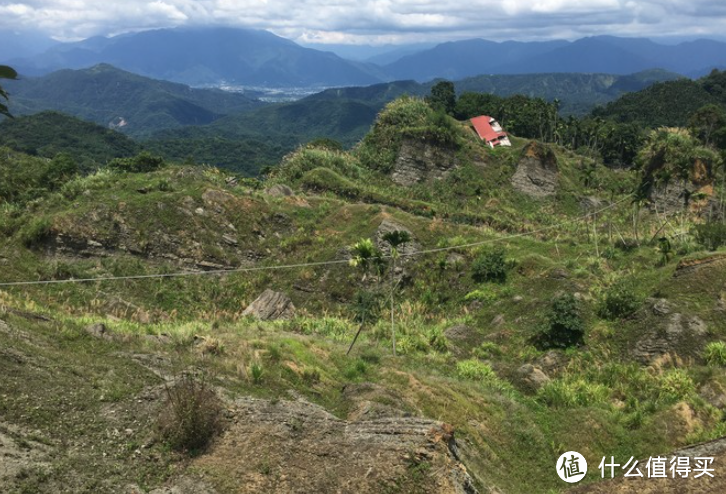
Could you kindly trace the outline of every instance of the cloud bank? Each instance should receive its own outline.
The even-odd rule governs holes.
[[[58,39],[71,40],[98,35],[111,35],[154,28],[185,26],[220,25],[267,29],[279,35],[303,42],[326,43],[364,43],[375,44],[449,40],[476,37],[498,40],[510,39],[531,40],[558,38],[572,39],[590,35],[607,34],[626,36],[720,36],[726,23],[726,3],[719,0],[470,0],[466,2],[443,0],[362,0],[355,2],[336,0],[170,0],[107,2],[84,0],[34,0],[24,1],[0,0],[0,30],[38,29]]]

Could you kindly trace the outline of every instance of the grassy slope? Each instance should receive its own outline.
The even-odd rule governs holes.
[[[475,284],[468,273],[478,249],[456,248],[457,260],[440,253],[418,257],[404,265],[409,277],[397,299],[399,358],[392,358],[386,316],[365,332],[351,359],[343,354],[355,331],[350,303],[361,276],[346,264],[281,271],[184,278],[5,289],[3,296],[7,306],[46,312],[61,321],[51,329],[10,316],[10,322],[43,341],[50,362],[83,362],[84,355],[103,356],[110,350],[101,342],[89,341],[78,328],[93,320],[104,320],[112,330],[123,335],[170,334],[174,344],[158,348],[129,335],[131,348],[163,354],[180,367],[200,358],[193,335],[205,337],[224,350],[201,359],[231,394],[280,398],[291,388],[343,418],[352,406],[339,392],[345,383],[367,381],[378,383],[402,398],[398,407],[454,424],[468,470],[484,485],[496,485],[506,492],[540,492],[563,488],[551,469],[560,452],[577,449],[596,465],[603,455],[646,457],[719,432],[721,413],[703,401],[695,391],[702,383],[725,383],[724,369],[704,367],[698,358],[684,372],[664,367],[646,368],[633,363],[629,350],[644,328],[647,306],[637,316],[609,322],[595,313],[603,290],[617,278],[633,279],[639,297],[667,297],[679,311],[701,317],[708,325],[707,341],[725,336],[726,327],[713,308],[724,295],[725,265],[674,280],[675,260],[659,267],[653,245],[626,251],[615,246],[620,235],[631,240],[631,207],[626,203],[599,217],[599,257],[595,255],[592,227],[572,222],[532,236],[501,240],[511,266],[506,284]],[[227,266],[295,263],[341,258],[341,248],[373,234],[384,218],[406,225],[423,248],[448,247],[550,227],[582,214],[578,201],[585,195],[618,201],[634,182],[633,176],[596,166],[581,157],[558,150],[561,189],[554,198],[538,202],[512,190],[509,183],[524,141],[492,153],[477,147],[465,128],[456,128],[461,167],[443,180],[411,188],[393,186],[385,173],[361,166],[362,155],[303,148],[285,162],[273,180],[290,184],[300,195],[278,199],[265,195],[253,182],[231,189],[224,187],[224,175],[216,171],[172,167],[147,175],[100,174],[74,181],[46,199],[3,213],[3,235],[0,240],[5,280],[89,277],[175,271],[206,262]],[[585,301],[586,347],[558,353],[561,364],[552,384],[534,396],[521,387],[514,371],[524,362],[538,363],[545,355],[531,344],[531,338],[544,323],[550,300],[559,292],[578,292]],[[1,369],[27,379],[39,393],[21,395],[18,381],[3,381],[0,394],[16,397],[3,408],[4,419],[51,434],[52,422],[21,413],[34,407],[48,415],[54,404],[32,397],[57,394],[48,377],[34,379],[25,367]],[[254,323],[239,317],[243,308],[267,287],[288,292],[302,313],[290,322]],[[497,377],[471,382],[457,373],[456,363],[473,355],[493,367]],[[134,364],[120,357],[85,371],[98,380],[113,370],[108,386],[114,388]],[[77,254],[54,251],[51,239],[59,233],[83,243],[91,238],[105,247]],[[465,348],[450,339],[444,352],[440,332],[458,322],[472,328]],[[93,390],[81,386],[68,407],[87,407],[91,416],[102,405]],[[163,462],[172,460],[160,451],[161,464],[140,475],[148,486],[168,475]],[[141,373],[116,395],[120,403],[154,378]],[[648,239],[657,228],[656,218],[643,214],[640,236]],[[130,478],[132,461],[120,456],[115,461],[121,470],[112,482]],[[67,454],[49,469],[49,478],[62,483]],[[72,368],[53,384],[67,390],[78,385]],[[248,367],[256,361],[265,371],[260,386],[251,381]],[[205,470],[199,466],[217,486],[229,481],[219,469]],[[50,440],[85,435],[74,428],[60,428]],[[694,417],[682,424],[675,405],[686,402]],[[677,244],[678,257],[691,256],[692,244]],[[387,130],[380,128],[368,144],[379,145]],[[78,467],[87,483],[97,479],[95,472]],[[586,169],[593,168],[589,187],[582,185]],[[237,247],[224,242],[222,231],[236,239]],[[303,377],[315,370],[321,375],[314,383]],[[597,468],[591,468],[590,481],[599,477]],[[20,485],[35,486],[32,475]],[[32,223],[43,222],[45,228],[32,230]],[[172,252],[179,260],[161,256]],[[406,132],[425,132],[420,126]]]

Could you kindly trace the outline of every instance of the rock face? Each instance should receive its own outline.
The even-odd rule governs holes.
[[[651,208],[660,212],[675,212],[689,209],[695,212],[705,210],[711,204],[714,190],[714,178],[713,171],[698,159],[694,164],[687,179],[683,178],[675,178],[666,183],[659,183],[649,189],[648,198],[651,203]],[[649,174],[644,180],[655,181],[655,175],[659,170],[649,170]]]
[[[549,148],[533,140],[524,148],[515,173],[511,181],[514,188],[519,191],[536,198],[542,198],[554,194],[556,191],[558,176],[558,172],[557,159],[555,153]]]
[[[422,418],[394,417],[348,421],[339,419],[318,406],[303,400],[274,402],[243,397],[231,406],[232,422],[226,432],[205,455],[195,460],[193,467],[223,469],[226,477],[234,478],[239,492],[343,492],[372,493],[385,492],[397,487],[398,492],[417,492],[453,494],[476,493],[472,480],[459,460],[453,428],[441,422]],[[438,475],[410,476],[411,465],[425,462]]]
[[[251,316],[257,319],[264,320],[289,319],[295,315],[295,308],[289,297],[283,293],[267,289],[243,311],[243,316]]]
[[[651,312],[657,318],[655,324],[648,324],[648,328],[636,343],[632,351],[633,357],[644,364],[649,364],[664,356],[693,357],[699,357],[707,332],[707,326],[705,322],[696,316],[674,312],[674,308],[664,299],[650,299],[649,303]]]
[[[397,185],[409,186],[432,179],[442,179],[453,169],[458,166],[455,149],[443,147],[412,139],[404,139],[397,158],[391,178]]]

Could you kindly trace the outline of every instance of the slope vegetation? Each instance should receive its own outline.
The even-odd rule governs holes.
[[[172,165],[147,173],[102,172],[67,180],[59,190],[35,198],[19,197],[0,211],[0,258],[5,260],[1,281],[130,277],[82,283],[1,286],[0,370],[11,379],[0,380],[2,434],[31,445],[25,469],[0,482],[25,491],[112,490],[131,484],[145,492],[184,485],[193,492],[287,492],[299,485],[310,491],[413,492],[559,492],[566,487],[553,472],[557,458],[568,450],[580,451],[593,466],[604,456],[644,459],[723,434],[725,370],[717,341],[726,336],[725,252],[709,252],[699,245],[689,226],[698,219],[684,211],[665,227],[661,215],[633,208],[631,194],[640,178],[634,171],[611,170],[561,148],[514,138],[512,148],[487,149],[468,127],[409,97],[388,104],[360,145],[349,153],[325,146],[305,146],[286,157],[265,182],[234,178],[219,169]],[[171,408],[164,391],[189,374],[210,383],[223,403],[221,430],[206,448],[176,453],[153,424]],[[285,319],[262,320],[264,301],[277,303]],[[394,266],[390,232],[407,232]],[[652,242],[667,227],[671,250],[656,250]],[[582,489],[601,480],[598,468],[590,468]]]

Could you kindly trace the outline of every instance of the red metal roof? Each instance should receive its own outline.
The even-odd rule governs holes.
[[[492,117],[484,115],[472,118],[471,122],[480,138],[488,143],[502,137],[507,135],[504,131],[498,132],[493,129],[491,123],[494,119]]]

